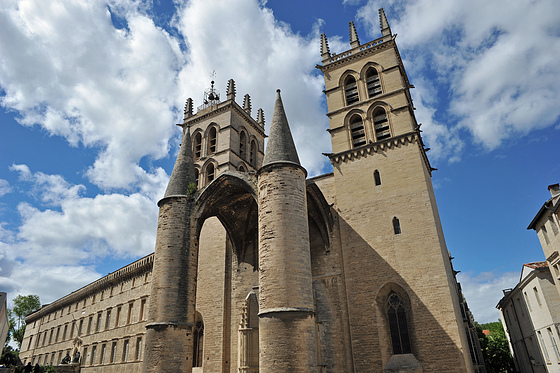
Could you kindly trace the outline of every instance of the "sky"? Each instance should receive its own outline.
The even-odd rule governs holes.
[[[228,79],[235,79],[238,101],[249,92],[253,109],[264,108],[268,132],[276,89],[281,88],[285,108],[303,166],[312,177],[332,170],[325,153],[331,152],[323,79],[316,65],[320,63],[320,33],[326,33],[332,53],[348,50],[348,22],[354,20],[361,43],[380,37],[378,10],[383,6],[414,89],[412,95],[434,171],[432,179],[446,239],[464,293],[476,320],[482,323],[498,320],[496,307],[504,289],[516,286],[523,263],[545,260],[535,232],[526,228],[550,194],[546,186],[560,182],[559,147],[560,137],[560,3],[556,0],[515,1],[487,0],[387,0],[304,1],[284,0],[195,0],[189,1],[139,0],[83,1],[3,0],[0,9],[0,291],[8,292],[9,306],[16,295],[37,294],[45,305],[155,250],[158,200],[162,197],[177,154],[184,103],[190,96],[198,107],[215,70],[216,87],[224,97]]]

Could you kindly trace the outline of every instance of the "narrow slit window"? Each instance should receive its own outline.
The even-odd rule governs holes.
[[[250,150],[250,158],[249,162],[252,166],[256,168],[256,163],[257,149],[257,145],[255,140],[253,140],[251,141]]]
[[[396,235],[401,234],[401,229],[400,222],[398,218],[394,217],[393,219],[393,223],[394,233]]]
[[[362,119],[360,115],[353,115],[350,120],[350,129],[352,140],[352,144],[354,148],[366,144],[366,140],[365,131]]]
[[[378,170],[375,170],[373,174],[375,183],[376,187],[377,186],[381,185],[381,181],[380,174]]]
[[[370,68],[367,72],[366,77],[366,81],[368,93],[369,98],[371,98],[382,93],[379,75],[376,69],[374,68]]]
[[[348,76],[345,81],[344,88],[344,89],[346,100],[347,105],[350,105],[359,101],[358,91],[356,81],[354,77],[350,76]]]
[[[199,174],[200,174],[199,170],[195,168],[195,183],[198,188],[199,185]]]
[[[246,135],[244,131],[241,131],[240,135],[239,150],[240,148],[239,154],[242,159],[245,159],[246,153],[245,149],[246,145]]]
[[[387,116],[385,110],[382,108],[378,108],[374,110],[373,114],[374,128],[377,141],[379,141],[391,137],[390,128]]]
[[[194,336],[193,345],[193,367],[202,367],[203,351],[203,342],[204,328],[204,324],[201,318],[198,319],[195,325],[194,332],[193,338]]]

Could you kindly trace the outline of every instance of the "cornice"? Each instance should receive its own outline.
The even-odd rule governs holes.
[[[44,306],[34,313],[26,317],[26,323],[32,322],[57,310],[65,307],[103,290],[139,275],[149,272],[153,268],[154,252],[126,266],[99,279],[64,297]]]
[[[342,53],[332,55],[323,61],[323,65],[318,65],[315,67],[324,72],[347,64],[358,59],[362,59],[364,57],[374,53],[391,45],[394,44],[394,36],[390,38],[384,36]]]

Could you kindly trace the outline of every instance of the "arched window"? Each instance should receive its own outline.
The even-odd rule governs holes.
[[[376,186],[382,185],[381,184],[380,174],[378,170],[375,170],[373,174],[375,183]]]
[[[242,159],[245,159],[246,155],[246,135],[244,131],[241,131],[240,134],[239,150],[239,154]]]
[[[197,312],[196,318],[195,325],[193,329],[193,362],[192,367],[202,367],[203,357],[203,346],[204,328],[204,324],[201,315]]]
[[[356,81],[354,77],[352,76],[348,76],[345,81],[344,85],[344,89],[346,100],[346,104],[349,105],[359,101],[358,91]]]
[[[257,149],[257,144],[255,140],[251,140],[250,151],[250,157],[249,162],[252,166],[256,168]]]
[[[216,127],[212,127],[209,132],[208,135],[208,154],[212,154],[216,152],[217,136],[217,134]]]
[[[210,183],[215,177],[215,168],[213,164],[211,162],[206,168],[206,173],[207,183]]]
[[[195,134],[194,139],[194,159],[197,159],[201,157],[202,143],[202,136],[200,132],[199,132]]]
[[[396,217],[394,217],[392,223],[393,221],[394,235],[401,234],[401,230],[400,223],[399,219]]]
[[[396,292],[392,291],[389,295],[387,303],[387,313],[393,349],[393,354],[406,354],[411,353],[411,347],[406,316],[406,311],[402,300]]]
[[[382,108],[376,108],[373,113],[373,117],[375,133],[377,141],[379,141],[391,137],[390,129],[389,124],[385,110]]]
[[[195,169],[195,182],[197,189],[199,186],[199,179],[200,173],[198,169],[196,167]]]
[[[368,93],[368,97],[371,98],[382,93],[380,81],[378,73],[376,69],[372,67],[367,71],[366,76],[366,81]]]
[[[363,122],[361,116],[356,114],[357,115],[352,116],[350,120],[350,128],[352,140],[353,147],[357,147],[366,144],[365,130],[364,129]]]
[[[247,171],[245,167],[242,165],[240,165],[238,169],[240,172],[245,172]]]

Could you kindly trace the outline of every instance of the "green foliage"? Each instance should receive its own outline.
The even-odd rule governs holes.
[[[12,339],[16,341],[18,345],[18,348],[21,348],[21,344],[23,340],[25,329],[25,317],[41,307],[40,301],[38,295],[29,295],[25,296],[19,295],[13,299],[14,305],[13,310],[9,310],[10,322],[10,331]],[[16,319],[14,319],[13,315],[17,316],[17,326],[16,323]]]
[[[197,190],[196,184],[194,182],[190,182],[187,187],[187,195],[193,195]]]
[[[19,351],[17,351],[13,350],[11,346],[5,346],[2,351],[2,355],[0,358],[0,364],[7,366],[15,366],[18,364],[19,360]]]
[[[504,373],[512,371],[513,367],[513,360],[510,353],[507,339],[501,321],[496,322],[481,324],[476,323],[477,331],[487,372],[488,373]],[[488,330],[489,334],[485,335],[482,330]]]

